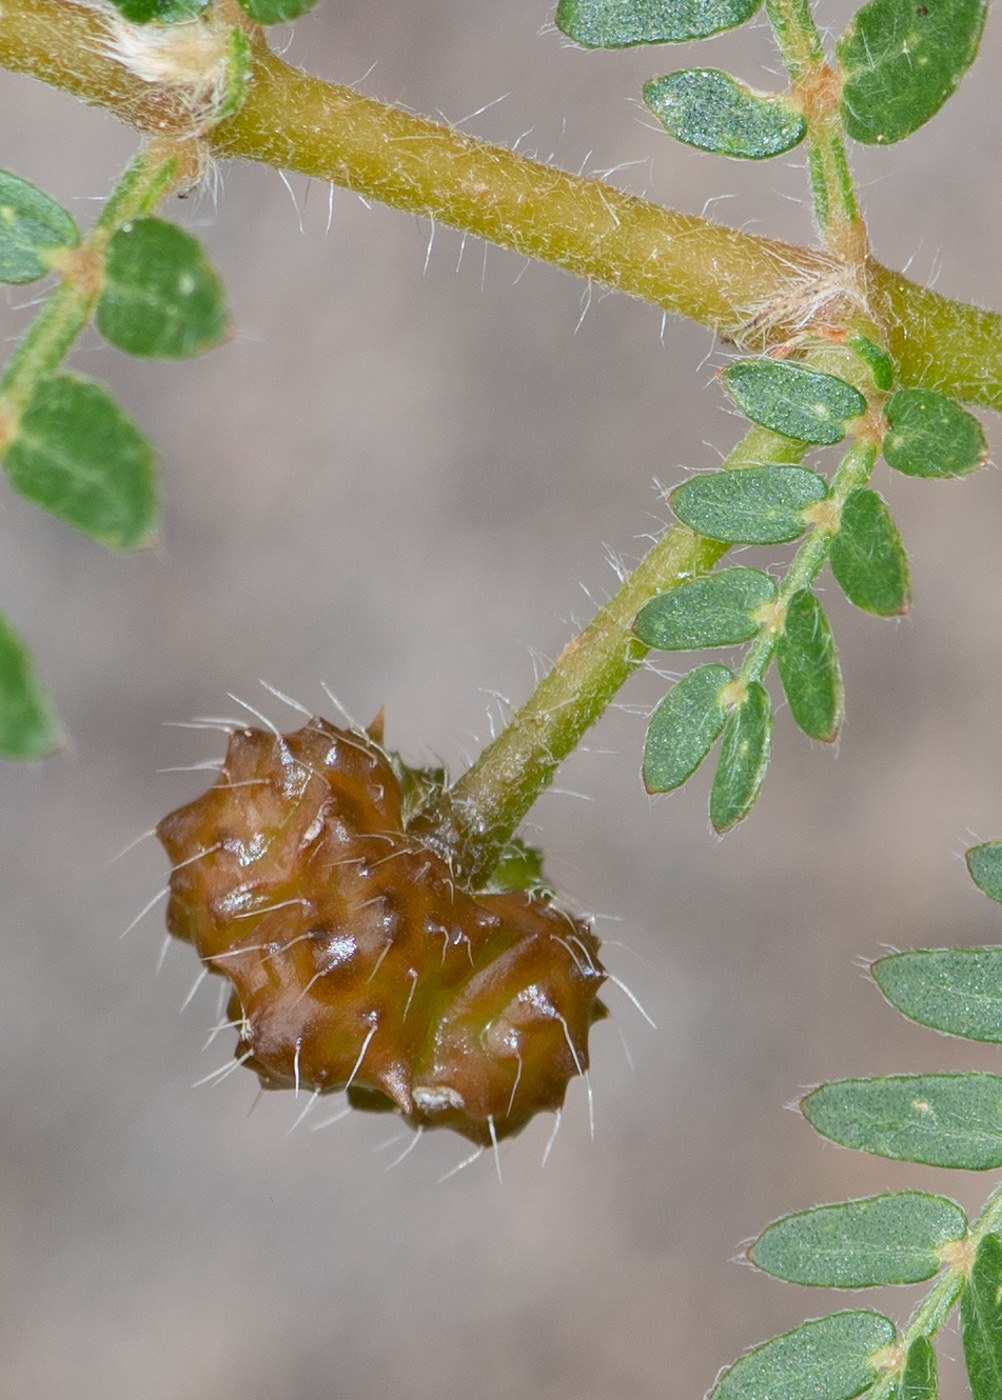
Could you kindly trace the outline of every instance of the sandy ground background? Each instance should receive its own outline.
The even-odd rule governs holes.
[[[203,235],[228,287],[240,336],[228,349],[182,367],[132,363],[89,338],[74,365],[107,381],[160,445],[165,544],[149,558],[113,558],[2,489],[1,603],[31,640],[74,744],[61,760],[3,772],[0,803],[0,1392],[28,1400],[502,1400],[643,1400],[700,1396],[742,1348],[846,1301],[755,1277],[732,1262],[740,1243],[786,1210],[907,1185],[952,1193],[974,1209],[990,1182],[858,1157],[824,1144],[785,1106],[803,1086],[850,1074],[1000,1066],[997,1051],[937,1039],[888,1010],[857,964],[883,947],[999,942],[1002,919],[967,880],[958,853],[1002,832],[1000,475],[993,467],[964,484],[913,482],[878,470],[914,559],[915,607],[907,621],[879,623],[826,594],[843,652],[850,716],[837,754],[809,742],[779,713],[772,770],[754,819],[720,843],[706,829],[707,774],[673,798],[650,803],[638,782],[643,719],[613,710],[559,784],[588,796],[547,795],[535,812],[556,879],[614,941],[607,958],[659,1023],[655,1034],[613,988],[614,1018],[592,1036],[598,1133],[589,1141],[584,1090],[576,1083],[549,1166],[538,1166],[550,1124],[538,1121],[505,1152],[503,1189],[488,1158],[441,1186],[464,1144],[439,1134],[390,1174],[387,1121],[355,1116],[324,1132],[295,1131],[293,1099],[273,1094],[248,1118],[255,1082],[238,1073],[215,1089],[188,1087],[229,1053],[200,1048],[216,1009],[211,989],[176,1014],[197,971],[189,950],[172,947],[157,978],[162,912],[119,934],[162,883],[164,860],[152,840],[109,868],[111,854],[204,787],[204,774],[157,772],[217,755],[216,736],[163,727],[165,721],[233,709],[228,690],[295,724],[257,685],[260,676],[324,712],[323,680],[363,722],[385,704],[389,740],[414,759],[440,754],[456,769],[488,730],[486,688],[521,700],[532,685],[532,652],[552,656],[613,580],[604,547],[635,557],[663,514],[651,484],[715,462],[739,431],[711,378],[722,357],[704,333],[643,305],[596,293],[582,322],[582,286],[564,275],[462,240],[425,224],[337,193],[329,233],[327,191],[269,171],[226,168],[220,198],[167,211]],[[812,238],[797,159],[745,167],[676,147],[637,106],[644,78],[689,63],[729,65],[763,88],[777,62],[762,24],[696,50],[585,55],[546,29],[546,0],[492,6],[445,0],[334,0],[291,35],[290,59],[377,96],[456,121],[504,96],[466,128],[589,172],[622,165],[617,182],[688,211],[702,211],[768,234]],[[857,153],[878,256],[957,296],[1001,304],[999,26],[990,25],[984,59],[940,117],[900,149]],[[0,73],[0,163],[49,188],[88,221],[135,145],[123,127],[29,81]],[[21,290],[0,301],[1,333],[12,339],[28,319]],[[653,704],[664,685],[644,676],[624,696],[632,707]],[[903,1315],[914,1301],[903,1293],[875,1301]],[[837,33],[850,11],[822,12]],[[944,1393],[963,1393],[956,1367]]]

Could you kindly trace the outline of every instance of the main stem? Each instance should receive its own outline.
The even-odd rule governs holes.
[[[809,301],[812,282],[831,277],[841,256],[756,237],[634,197],[596,179],[581,178],[299,72],[271,53],[260,31],[254,31],[252,72],[241,110],[204,136],[219,156],[259,161],[328,181],[627,292],[741,339],[761,311],[775,305],[799,312],[789,293],[800,288]],[[868,258],[863,269],[864,291],[877,318],[886,325],[901,384],[938,389],[968,402],[1002,409],[1002,317],[928,292]],[[0,10],[0,66],[26,73],[111,110],[143,131],[162,134],[177,118],[170,94],[139,78],[109,55],[104,19],[99,11],[61,0],[3,0]],[[753,347],[782,342],[789,332],[779,315],[763,320]],[[809,120],[821,97],[815,87],[805,101]]]

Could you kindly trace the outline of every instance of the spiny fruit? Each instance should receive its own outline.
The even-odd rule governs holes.
[[[208,968],[233,982],[230,1015],[240,1028],[236,1053],[268,1088],[300,1086],[324,1093],[345,1089],[355,1107],[398,1111],[414,1128],[450,1127],[481,1146],[516,1133],[539,1111],[560,1109],[570,1078],[587,1070],[589,1028],[605,1012],[596,995],[605,977],[592,928],[530,891],[472,894],[456,886],[446,861],[406,831],[405,772],[369,734],[343,730],[317,717],[286,736],[250,727],[232,734],[219,779],[206,794],[162,820],[157,832],[173,863],[167,921],[171,934],[192,943]]]

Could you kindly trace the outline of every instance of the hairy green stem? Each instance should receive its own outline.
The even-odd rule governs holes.
[[[130,164],[88,238],[79,247],[64,252],[59,263],[64,277],[27,330],[0,378],[0,457],[17,437],[19,419],[44,375],[53,374],[91,318],[101,295],[103,260],[114,233],[133,219],[151,214],[175,187],[191,178],[190,150],[179,151],[172,143],[154,143]]]
[[[839,270],[829,254],[739,232],[629,196],[598,180],[576,177],[312,77],[283,64],[255,31],[248,95],[240,111],[204,136],[218,155],[260,161],[326,180],[617,288],[751,344],[780,343],[816,291]],[[1002,409],[1002,317],[932,294],[867,259],[862,280],[874,314],[886,327],[901,383],[939,389],[971,402]],[[5,0],[0,10],[0,66],[32,75],[113,111],[146,132],[163,132],[176,120],[176,105],[164,91],[144,82],[107,54],[100,13],[59,0]],[[769,307],[776,313],[752,324]]]
[[[838,104],[839,80],[829,66],[809,0],[766,0],[766,7],[797,99],[807,121],[807,153],[816,220],[829,250],[848,264],[860,264],[869,254],[868,238],[849,168]]]
[[[729,546],[699,537],[682,525],[669,530],[588,627],[570,642],[525,706],[435,807],[418,818],[411,829],[449,858],[459,878],[475,888],[487,878],[528,810],[588,728],[598,719],[627,678],[641,665],[648,651],[632,633],[633,620],[647,601],[691,576],[710,570],[726,553]],[[722,465],[734,470],[769,462],[795,463],[803,458],[808,446],[754,427]]]
[[[813,585],[827,558],[838,527],[833,524],[816,527],[797,552],[780,589],[777,599],[778,613],[783,617],[794,594]],[[827,511],[832,507],[840,511],[851,492],[865,485],[873,471],[878,453],[877,445],[869,441],[857,440],[844,457],[832,479],[829,495],[823,504]],[[739,679],[745,683],[762,680],[769,668],[781,634],[781,627],[764,627],[749,648],[739,674]]]

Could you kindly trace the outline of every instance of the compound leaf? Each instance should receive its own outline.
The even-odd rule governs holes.
[[[97,308],[97,325],[103,336],[120,349],[136,357],[180,359],[198,355],[222,343],[228,336],[229,322],[222,286],[197,240],[177,226],[156,218],[138,219],[118,230],[110,242],[105,264],[105,286]]]
[[[955,90],[976,55],[987,15],[986,0],[871,0],[858,11],[837,44],[837,59],[843,75],[841,110],[846,129],[853,138],[867,144],[891,144],[911,134],[931,118]]]
[[[646,645],[661,650],[691,650],[742,643],[754,637],[760,628],[754,613],[776,598],[776,583],[761,570],[737,567],[722,570],[681,584],[651,600],[641,611],[634,624],[634,631]]]
[[[807,1323],[752,1350],[727,1369],[710,1395],[709,1400],[853,1400],[874,1383],[878,1374],[873,1358],[896,1339],[893,1322],[881,1314],[861,1309],[837,1313]]]
[[[867,404],[864,396],[848,382],[837,377],[799,365],[770,359],[734,362],[722,375],[726,387],[744,414],[754,422],[791,438],[818,445],[831,445],[845,438],[846,422],[865,414]]]
[[[809,524],[804,512],[827,497],[827,485],[821,476],[805,468],[771,465],[697,476],[676,488],[668,498],[677,517],[699,534],[724,542],[750,544],[773,544],[793,541],[806,532]]]
[[[876,961],[871,969],[878,986],[888,1001],[909,1019],[945,1033],[983,1042],[1002,1043],[1002,947],[910,951],[889,956]]]
[[[30,652],[6,618],[0,615],[0,754],[9,759],[35,759],[52,752],[60,742],[59,727],[38,679]]]
[[[970,875],[976,885],[989,897],[1002,904],[1002,842],[989,842],[972,848],[967,852],[966,861]]]
[[[907,475],[928,478],[944,478],[964,476],[982,467],[988,459],[988,445],[980,422],[951,399],[932,391],[919,389],[902,389],[893,395],[885,410],[889,426],[883,442],[883,455],[892,468]]]
[[[51,269],[50,255],[53,251],[78,246],[80,239],[79,229],[70,213],[48,195],[32,184],[6,171],[0,171],[0,283],[24,284],[45,276]]]
[[[851,492],[842,510],[839,528],[833,539],[829,556],[832,572],[851,603],[864,610],[882,616],[893,616],[908,612],[911,596],[910,573],[907,556],[900,535],[883,498],[870,488],[864,488]]]
[[[823,1085],[805,1098],[801,1107],[810,1124],[823,1136],[848,1147],[895,1160],[969,1170],[986,1170],[1002,1166],[1002,1078],[993,1074],[971,1073],[958,1075],[927,1075],[845,1080]]]
[[[694,669],[673,687],[654,712],[647,733],[643,770],[645,786],[650,793],[670,791],[682,785],[697,769],[714,745],[726,722],[726,707],[721,697],[723,691],[734,679],[732,672],[720,664],[710,664]]]
[[[997,1400],[1002,1392],[1002,1239],[989,1233],[981,1242],[961,1302],[961,1318],[964,1353],[973,1400]]]
[[[743,701],[730,712],[725,723],[721,750],[710,799],[710,816],[713,827],[720,834],[727,832],[747,816],[758,797],[769,761],[772,730],[771,702],[767,690],[756,681],[748,684]]]
[[[587,48],[621,48],[641,44],[653,44],[694,40],[740,25],[753,16],[761,6],[761,0],[559,0],[556,16],[557,27],[568,37]]]
[[[156,528],[156,503],[153,447],[101,386],[80,377],[68,375],[42,380],[21,419],[18,436],[6,457],[5,470],[13,486],[28,499],[107,546],[120,549],[136,549],[150,542]]]
[[[919,1335],[911,1345],[900,1384],[894,1395],[894,1400],[937,1400],[938,1392],[938,1371],[935,1351],[926,1337]]]
[[[702,150],[739,158],[762,159],[782,154],[796,146],[806,134],[806,118],[784,97],[757,93],[725,72],[711,69],[691,69],[648,80],[643,91],[645,103],[677,140]]]
[[[242,9],[256,22],[263,25],[272,25],[290,22],[315,8],[321,0],[239,0]]]
[[[837,738],[843,718],[844,688],[832,631],[820,603],[811,591],[804,589],[794,594],[788,606],[784,626],[777,645],[777,667],[794,718],[799,727],[812,738],[831,743]]]
[[[914,1192],[903,1192],[819,1207],[783,1218],[767,1228],[747,1253],[752,1263],[769,1274],[805,1286],[853,1288],[914,1283],[933,1277],[942,1266],[939,1251],[944,1244],[964,1238],[968,1223],[962,1207],[945,1197]]]

